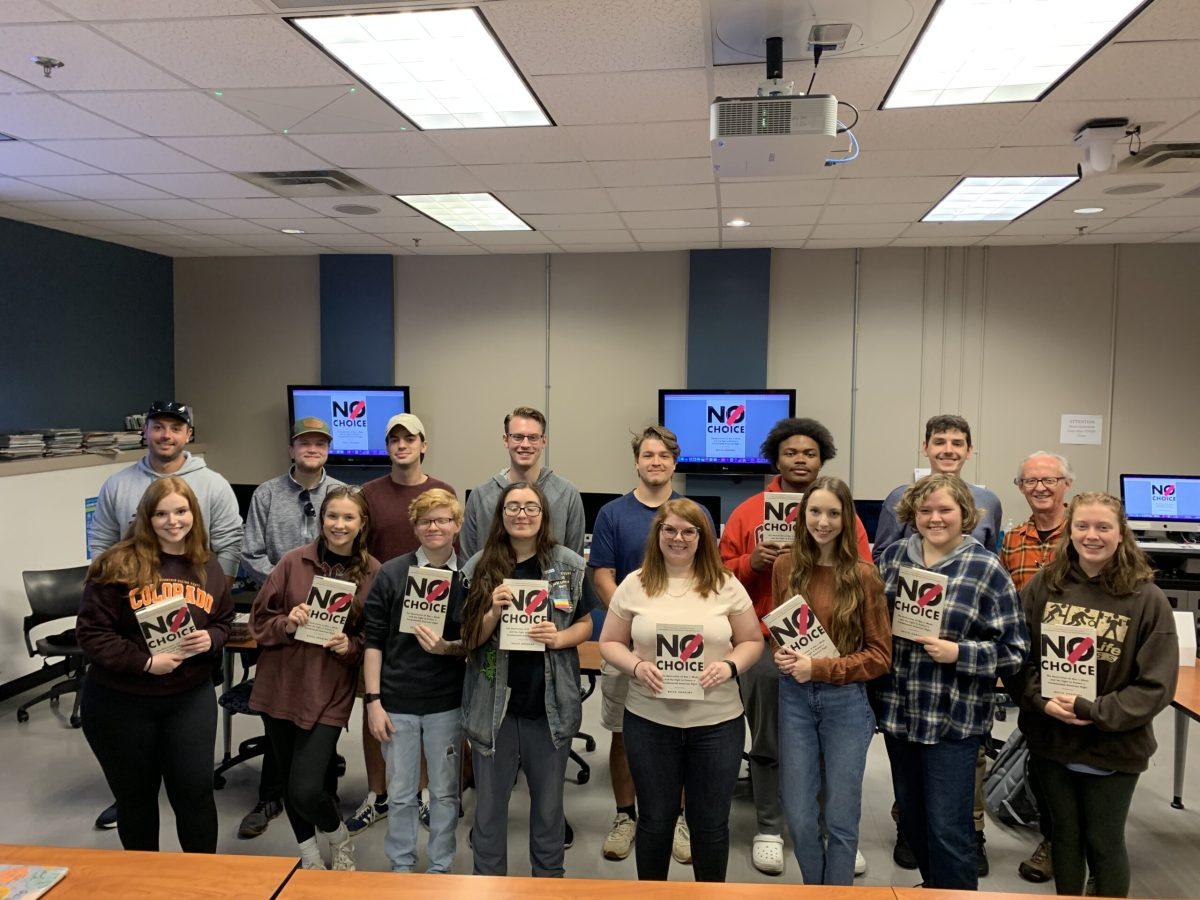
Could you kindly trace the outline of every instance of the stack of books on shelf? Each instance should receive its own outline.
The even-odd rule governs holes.
[[[42,457],[44,450],[44,441],[41,432],[20,432],[9,434],[0,434],[0,460],[6,460]]]
[[[116,441],[116,449],[120,451],[137,449],[142,446],[142,433],[137,431],[123,431],[115,433]]]
[[[43,431],[45,450],[44,455],[48,457],[57,457],[82,454],[83,434],[79,428],[48,428]]]
[[[117,448],[117,435],[110,431],[89,431],[83,435],[83,447],[85,452],[92,453],[115,453]]]

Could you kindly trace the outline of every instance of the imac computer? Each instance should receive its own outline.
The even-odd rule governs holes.
[[[1121,474],[1120,479],[1122,500],[1130,527],[1144,539],[1164,538],[1167,533],[1200,534],[1200,476]]]

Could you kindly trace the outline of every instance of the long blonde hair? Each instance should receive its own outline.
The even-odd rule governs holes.
[[[1109,493],[1091,491],[1078,494],[1070,501],[1063,531],[1051,562],[1043,569],[1046,583],[1051,592],[1062,593],[1073,565],[1077,565],[1079,557],[1071,538],[1074,517],[1079,507],[1086,505],[1101,505],[1114,512],[1121,532],[1121,540],[1113,556],[1099,574],[1104,590],[1114,596],[1129,596],[1143,583],[1154,580],[1154,572],[1142,550],[1137,546],[1136,539],[1128,525],[1123,505],[1119,499]]]
[[[652,523],[645,547],[644,559],[639,578],[647,595],[652,597],[665,593],[668,583],[666,565],[659,542],[660,529],[668,516],[675,515],[685,520],[698,530],[697,546],[692,565],[692,573],[696,589],[703,599],[717,593],[732,574],[722,563],[712,526],[700,505],[687,498],[681,497],[666,502],[659,509]]]
[[[789,592],[806,596],[820,558],[820,549],[807,528],[806,519],[809,502],[817,490],[824,490],[836,497],[841,507],[842,529],[834,549],[835,598],[832,616],[824,625],[840,653],[849,654],[861,649],[864,635],[863,620],[868,593],[868,578],[878,582],[878,575],[863,572],[857,545],[856,518],[852,495],[846,483],[836,477],[824,476],[815,480],[806,490],[797,518],[792,549],[792,567],[789,583]]]
[[[212,556],[207,547],[207,537],[203,516],[194,492],[183,478],[176,476],[166,476],[153,481],[147,488],[138,504],[134,520],[124,538],[104,552],[90,564],[87,576],[88,580],[98,584],[119,584],[133,586],[153,584],[159,581],[161,565],[161,549],[158,536],[154,531],[152,522],[155,511],[162,500],[173,494],[181,495],[188,503],[192,516],[192,527],[185,537],[183,555],[192,565],[199,584],[205,585],[205,565]]]

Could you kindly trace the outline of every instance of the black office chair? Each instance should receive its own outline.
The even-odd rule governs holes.
[[[80,728],[79,703],[83,677],[86,670],[86,660],[76,641],[74,628],[33,641],[31,637],[32,630],[51,621],[77,616],[88,566],[80,566],[66,569],[25,571],[21,575],[32,613],[24,618],[23,629],[25,641],[30,657],[43,657],[43,669],[51,665],[50,661],[60,658],[65,662],[67,678],[54,684],[50,689],[20,706],[17,711],[18,722],[25,723],[29,718],[29,708],[47,699],[56,708],[62,694],[74,691],[76,696],[70,720],[71,727]]]

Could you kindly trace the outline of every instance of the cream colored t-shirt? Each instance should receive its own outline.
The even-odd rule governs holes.
[[[754,609],[743,585],[730,574],[719,591],[704,598],[690,585],[691,579],[669,579],[666,593],[653,597],[646,596],[640,578],[640,570],[635,570],[622,581],[612,596],[608,612],[630,623],[635,656],[653,663],[655,657],[657,630],[658,625],[699,625],[703,629],[706,664],[727,657],[732,647],[730,616]],[[741,715],[743,710],[737,682],[732,678],[707,691],[704,700],[659,699],[655,697],[636,679],[631,679],[625,708],[643,718],[670,727],[697,727],[722,723]]]

